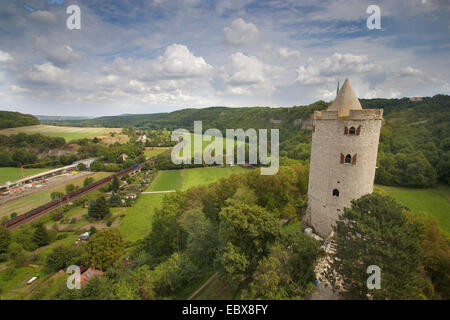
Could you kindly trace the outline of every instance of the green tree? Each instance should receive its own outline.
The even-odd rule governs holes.
[[[1,225],[0,226],[0,254],[4,254],[7,253],[9,245],[10,245],[11,241],[11,235],[9,230],[5,227]]]
[[[64,194],[60,192],[55,192],[57,191],[53,192],[52,192],[50,196],[50,197],[52,201],[60,198],[64,196]]]
[[[103,162],[98,160],[96,160],[91,164],[90,169],[93,171],[103,171],[105,170],[105,166]]]
[[[94,183],[94,178],[92,177],[88,177],[86,178],[85,178],[83,182],[83,186],[85,187],[93,183]]]
[[[417,223],[409,221],[398,203],[390,197],[374,193],[353,201],[350,209],[346,208],[337,222],[336,230],[336,258],[331,267],[331,271],[327,275],[332,284],[336,282],[335,271],[342,279],[342,285],[345,290],[343,295],[352,299],[367,299],[367,293],[375,299],[424,299],[428,297],[431,285],[422,275],[422,250],[420,244],[421,233]],[[368,290],[366,283],[368,277],[367,268],[372,265],[381,267],[381,289],[373,290]]]
[[[96,216],[96,201],[95,199],[91,199],[89,202],[88,209],[88,216],[91,218],[95,218]]]
[[[448,271],[450,268],[450,239],[449,235],[441,231],[435,218],[424,213],[422,214],[411,214],[410,218],[419,223],[422,227],[422,231],[423,235],[421,244],[424,254],[424,268],[430,277],[435,290],[435,295],[434,299],[440,299],[449,300],[450,296],[450,275]]]
[[[162,208],[155,210],[152,222],[152,229],[149,235],[144,240],[144,247],[145,251],[158,261],[168,258],[173,252],[184,250],[187,236],[185,231],[178,223],[181,213],[180,206],[184,203],[186,199],[184,195],[180,193],[175,193],[165,197],[162,204]]]
[[[243,292],[242,298],[247,299],[305,299],[310,289],[314,288],[313,282],[315,278],[314,268],[318,253],[319,242],[304,234],[299,228],[295,229],[288,228],[284,230],[280,239],[276,244],[272,246],[270,255],[261,259],[255,272],[252,276],[252,280],[247,290]]]
[[[181,224],[183,228],[188,233],[187,242],[186,253],[192,261],[194,261],[199,266],[211,264],[215,257],[219,241],[216,229],[210,220],[206,218],[204,214],[200,208],[185,212],[181,218],[182,219]]]
[[[276,217],[265,209],[255,205],[250,205],[236,200],[231,206],[224,207],[221,211],[219,215],[220,222],[219,227],[219,234],[223,243],[231,242],[235,246],[247,257],[249,264],[249,270],[253,271],[257,264],[259,259],[267,254],[269,247],[280,235],[280,225]]]
[[[90,236],[93,236],[97,231],[97,229],[93,226],[91,226],[91,229],[90,227],[89,232]]]
[[[116,299],[113,288],[113,284],[111,280],[104,276],[96,276],[88,282],[86,286],[80,290],[66,290],[69,291],[82,291],[77,294],[69,293],[68,292],[65,296],[63,295],[62,299],[66,299],[71,300],[75,299],[84,300],[112,300]]]
[[[32,241],[39,247],[45,246],[46,245],[50,243],[50,238],[48,233],[43,223],[39,222],[34,225],[34,230],[32,238]]]
[[[114,192],[118,192],[120,186],[120,182],[118,178],[116,177],[118,176],[114,176],[114,177],[111,184],[111,190]]]
[[[110,210],[107,204],[106,200],[104,196],[100,196],[97,200],[92,199],[89,204],[88,211],[88,216],[94,218],[98,220],[104,219],[106,217],[110,215]]]
[[[245,254],[242,253],[239,248],[235,246],[230,242],[228,242],[221,253],[218,258],[218,262],[220,267],[221,273],[225,280],[231,285],[235,285],[240,282],[243,278],[248,272],[249,262]]]
[[[115,261],[122,257],[124,249],[124,244],[122,236],[119,230],[114,228],[108,228],[99,231],[91,237],[86,245],[84,256],[87,265],[93,265],[97,268],[105,271],[107,269],[112,266]]]
[[[54,272],[65,268],[71,265],[79,263],[79,259],[81,255],[81,251],[80,249],[64,247],[65,246],[60,246],[53,249],[51,253],[47,256],[46,261],[46,267],[50,270]]]
[[[122,199],[120,195],[116,193],[113,193],[110,198],[109,201],[111,205],[116,207],[121,205],[122,203]]]
[[[72,184],[69,184],[68,186],[67,184],[65,188],[66,194],[69,194],[75,191],[76,189],[76,187]]]
[[[273,256],[269,256],[262,259],[259,264],[255,274],[254,279],[250,284],[247,290],[243,292],[242,297],[244,299],[249,299],[253,300],[257,299],[278,300],[287,299],[288,295],[285,288],[282,284],[283,280],[283,274],[279,271],[283,268],[280,260]]]

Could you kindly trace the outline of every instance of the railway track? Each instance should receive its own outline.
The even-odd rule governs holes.
[[[53,201],[31,210],[10,220],[2,224],[10,230],[14,230],[24,224],[28,223],[37,219],[53,211],[66,205],[72,201],[89,193],[93,191],[110,182],[115,177],[120,177],[133,171],[139,170],[141,166],[139,165],[135,165],[104,178],[92,184],[82,188],[70,194],[64,196],[58,199]]]
[[[98,186],[94,187],[71,198],[63,201],[58,205],[50,207],[36,214],[8,227],[7,228],[12,231],[16,229],[24,224],[29,223],[38,219],[53,211],[63,207],[71,202],[76,199],[86,195],[98,189],[102,186],[106,184],[108,182],[102,182],[104,183],[98,185]]]

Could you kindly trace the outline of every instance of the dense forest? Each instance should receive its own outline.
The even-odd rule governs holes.
[[[122,144],[117,142],[109,145],[101,144],[99,139],[86,139],[74,140],[67,144],[63,138],[59,137],[49,137],[38,133],[34,134],[29,134],[19,133],[7,136],[5,135],[0,135],[0,167],[18,167],[24,165],[28,167],[41,167],[63,165],[68,165],[77,160],[94,157],[98,159],[91,165],[91,170],[96,171],[106,171],[115,172],[139,162],[138,163],[145,161],[142,146],[131,142]],[[124,160],[121,154],[126,154],[127,158]],[[54,155],[49,151],[57,151]]]
[[[377,107],[384,108],[386,122],[381,131],[378,160],[378,166],[376,178],[376,182],[387,185],[396,185],[416,187],[431,187],[438,182],[450,184],[450,96],[437,95],[432,98],[425,98],[421,101],[413,102],[408,99],[384,99],[362,100],[361,103],[366,107]]]
[[[10,128],[17,127],[35,125],[39,125],[40,123],[39,119],[36,117],[32,115],[19,113],[20,112],[0,111],[0,129]]]
[[[62,164],[65,165],[69,164],[78,159],[77,156],[68,152],[64,152],[59,156],[49,156],[48,152],[55,149],[62,150],[67,146],[63,137],[48,137],[41,134],[29,134],[20,133],[7,136],[5,135],[0,135],[0,167],[19,166],[45,162],[45,166]]]

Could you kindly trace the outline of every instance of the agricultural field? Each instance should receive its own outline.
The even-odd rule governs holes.
[[[111,140],[110,135],[111,131],[116,137],[123,136],[119,134],[121,133],[122,129],[118,128],[96,128],[74,127],[53,126],[47,125],[36,125],[32,126],[20,127],[15,128],[11,128],[0,130],[0,134],[7,135],[13,134],[22,133],[30,134],[39,133],[43,135],[54,137],[60,137],[64,138],[68,142],[78,139],[97,137]]]
[[[148,233],[151,228],[152,217],[156,208],[160,206],[162,200],[165,194],[141,194],[139,198],[133,206],[125,208],[123,212],[125,216],[122,222],[118,227],[122,234],[125,241],[135,241],[144,238]]]
[[[146,148],[144,152],[144,155],[150,159],[157,156],[158,155],[167,151],[170,148],[160,148],[156,149]]]
[[[391,196],[401,204],[409,208],[413,213],[418,214],[426,213],[436,218],[438,221],[441,228],[450,234],[450,187],[446,186],[439,186],[434,188],[422,189],[395,187],[376,185],[375,190]]]
[[[6,183],[4,182],[10,181],[12,182],[21,179],[22,177],[20,168],[12,167],[0,167],[0,185]],[[43,172],[51,170],[53,168],[28,168],[30,169],[25,168],[24,171],[24,176],[26,177],[34,175]]]
[[[222,178],[226,178],[233,174],[242,172],[247,169],[237,166],[227,167],[220,168],[212,167],[208,167],[189,169],[173,170],[161,171],[158,176],[147,191],[183,190],[185,190],[198,185],[206,185],[214,182]]]
[[[206,141],[202,140],[202,151],[204,151],[208,146],[210,144],[215,140],[215,137],[211,137],[211,141]],[[194,140],[197,135],[192,133],[190,134],[191,138],[191,156],[194,156]],[[223,137],[222,139],[223,149],[224,155],[226,152],[226,147],[227,141],[231,141],[231,139],[226,139],[226,137]],[[237,145],[239,146],[243,144],[243,142],[238,142],[237,140],[233,140],[235,141],[233,142],[235,146]],[[180,152],[180,156],[184,155],[183,154],[182,149]],[[203,135],[204,138],[207,135]]]
[[[0,206],[0,218],[5,215],[9,215],[14,212],[21,214],[25,212],[48,202],[51,201],[50,194],[55,191],[65,193],[65,186],[69,184],[73,184],[82,187],[85,178],[89,177],[93,177],[96,182],[98,180],[112,174],[109,172],[97,172],[89,175],[85,175],[71,180],[49,189],[31,194],[19,199],[11,201]]]

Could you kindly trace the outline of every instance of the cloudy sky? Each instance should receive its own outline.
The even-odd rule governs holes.
[[[0,0],[0,110],[12,110],[35,114],[89,116],[165,112],[183,108],[197,108],[211,106],[287,106],[307,104],[321,99],[328,101],[334,99],[337,81],[349,77],[360,98],[422,96],[450,93],[450,0],[366,1],[362,0],[298,1],[290,0],[256,1],[158,0]],[[81,30],[68,30],[66,8],[74,4],[81,8]],[[381,30],[368,30],[366,22],[368,16],[367,7],[375,3],[381,10]]]

